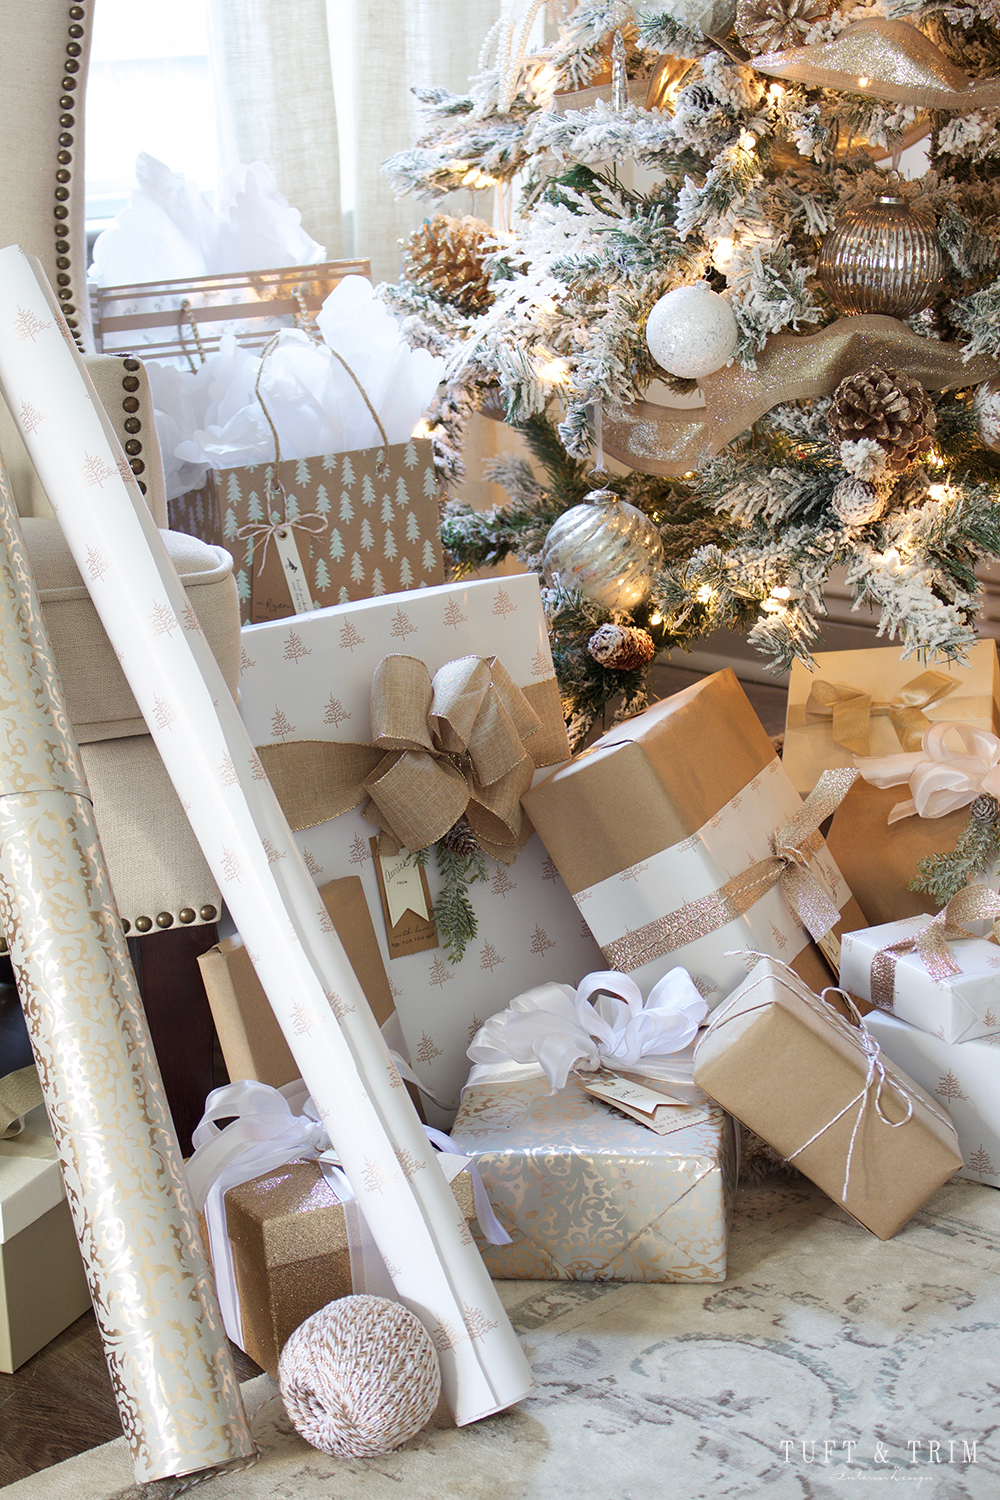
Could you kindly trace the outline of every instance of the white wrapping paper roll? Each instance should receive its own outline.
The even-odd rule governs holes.
[[[255,1456],[178,1147],[94,823],[89,794],[17,520],[14,498],[0,459],[0,921],[6,933],[119,1411],[140,1483],[249,1461]]]
[[[403,1301],[424,1320],[441,1355],[444,1392],[459,1425],[508,1407],[532,1389],[530,1370],[315,888],[97,397],[39,267],[14,246],[0,251],[0,385],[122,666],[271,1003]]]

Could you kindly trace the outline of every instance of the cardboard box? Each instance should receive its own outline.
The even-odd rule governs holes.
[[[628,971],[645,993],[672,966],[686,967],[710,1006],[718,1004],[741,980],[747,969],[737,949],[776,951],[817,989],[831,982],[831,971],[776,883],[738,915],[703,936],[676,941],[658,935],[668,918],[699,899],[707,901],[729,882],[771,856],[775,831],[798,813],[802,803],[734,674],[729,669],[699,682],[608,732],[589,750],[539,782],[522,801],[604,954],[606,968]],[[865,925],[862,914],[818,833],[804,852],[809,867],[843,916],[833,934]],[[648,929],[655,957],[643,962],[638,950]]]
[[[861,1031],[818,997],[787,967],[765,956],[730,997],[695,1044],[694,1080],[712,1097],[771,1145],[879,1238],[890,1239],[962,1164],[955,1130],[945,1111],[892,1063],[885,1063],[887,1080],[878,1097],[884,1121],[875,1105],[877,1078],[864,1094],[869,1065]],[[908,1101],[912,1102],[912,1116],[904,1125]]]
[[[14,1138],[0,1140],[0,1371],[10,1374],[92,1306],[55,1149],[43,1106],[38,1106],[27,1115],[24,1130]]]
[[[689,1082],[680,1084],[631,1075],[652,1090],[689,1101],[678,1110],[678,1128],[660,1135],[584,1092],[587,1079],[574,1073],[563,1090],[553,1094],[540,1068],[532,1065],[480,1065],[473,1069],[452,1133],[454,1142],[477,1163],[496,1215],[513,1240],[508,1246],[490,1246],[477,1236],[488,1270],[497,1279],[678,1282],[712,1282],[725,1280],[729,1229],[738,1173],[734,1122]]]
[[[815,672],[798,660],[793,662],[789,684],[783,763],[797,790],[804,796],[810,792],[824,769],[855,765],[854,754],[889,755],[919,748],[921,724],[959,720],[1000,734],[1000,664],[995,641],[989,639],[972,646],[966,663],[922,665],[912,657],[904,660],[899,646],[815,654]],[[831,696],[830,685],[845,690],[837,695],[837,720],[817,703],[817,696]],[[921,705],[916,714],[901,712],[908,706]],[[865,725],[868,729],[868,749],[863,749]],[[863,700],[874,706],[870,716]],[[839,742],[838,735],[858,748]]]
[[[915,950],[879,959],[881,953],[897,942],[915,937],[931,920],[925,917],[915,917],[843,935],[840,985],[852,995],[950,1043],[962,1042],[1000,1032],[1000,947],[982,937],[953,938],[948,941],[949,953],[962,972],[936,982]]]

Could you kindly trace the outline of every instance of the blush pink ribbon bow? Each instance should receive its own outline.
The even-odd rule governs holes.
[[[865,781],[880,788],[909,784],[910,798],[893,805],[888,818],[889,824],[914,815],[924,818],[938,818],[969,804],[980,794],[990,794],[1000,799],[1000,737],[968,724],[945,722],[935,724],[923,733],[921,751],[878,757],[855,757],[857,767]],[[962,743],[961,752],[953,746],[956,738]]]

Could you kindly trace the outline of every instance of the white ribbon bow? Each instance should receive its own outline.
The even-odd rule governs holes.
[[[575,990],[567,984],[549,983],[532,988],[514,1000],[510,1007],[487,1021],[466,1054],[476,1063],[539,1062],[555,1092],[563,1088],[572,1069],[590,1072],[606,1067],[614,1070],[637,1069],[642,1058],[670,1056],[691,1043],[709,1008],[684,969],[678,967],[668,972],[653,987],[645,1002],[637,984],[628,976],[612,971],[597,971],[586,976]]]
[[[964,723],[944,722],[934,724],[923,733],[921,751],[878,757],[854,757],[861,775],[871,784],[883,788],[909,783],[911,798],[894,805],[887,819],[890,824],[912,815],[928,818],[941,817],[972,802],[979,794],[986,793],[1000,799],[1000,738],[990,732]],[[964,754],[952,748],[945,741],[951,731],[962,743]]]
[[[192,1135],[195,1151],[186,1165],[188,1183],[196,1208],[205,1214],[220,1310],[228,1337],[243,1348],[243,1329],[225,1209],[225,1192],[299,1158],[318,1160],[325,1180],[345,1210],[353,1291],[396,1298],[392,1283],[351,1187],[302,1079],[276,1089],[250,1079],[213,1090],[207,1098],[205,1113]],[[495,1216],[476,1166],[444,1133],[424,1125],[426,1136],[443,1152],[463,1159],[462,1169],[471,1175],[477,1219],[484,1236],[490,1244],[509,1244],[510,1238]],[[404,1060],[391,1053],[398,1067],[405,1068]],[[216,1122],[222,1118],[232,1122],[221,1129]]]

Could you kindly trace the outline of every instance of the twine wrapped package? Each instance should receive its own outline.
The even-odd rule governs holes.
[[[370,600],[245,629],[240,711],[298,837],[307,865],[319,883],[347,874],[360,874],[413,1066],[439,1099],[455,1102],[468,1070],[465,1050],[479,1026],[521,988],[546,981],[556,964],[563,973],[583,974],[601,958],[541,841],[521,819],[516,793],[504,804],[506,823],[469,798],[468,784],[455,778],[448,753],[407,751],[402,770],[414,767],[419,780],[432,780],[436,825],[423,823],[427,788],[415,795],[406,780],[396,801],[377,768],[398,758],[372,745],[374,728],[384,728],[387,743],[430,746],[427,711],[433,711],[430,678],[444,671],[443,686],[468,705],[481,701],[484,749],[503,744],[529,783],[535,766],[563,761],[569,752],[535,575],[522,575]],[[426,894],[414,869],[394,857],[380,860],[371,843],[380,826],[364,782],[366,777],[392,811],[402,843],[438,838],[464,810],[477,823],[488,850],[502,857],[487,860],[489,879],[467,889],[479,927],[460,962],[451,962],[427,913],[443,888],[433,853],[425,866]],[[513,720],[495,695],[494,675],[517,714],[522,694],[531,712],[519,747],[507,738]],[[397,723],[394,711],[412,702],[411,687],[416,689],[420,712]],[[389,668],[407,679],[372,698],[376,676],[383,688]],[[495,806],[508,777],[483,794]],[[351,756],[346,780],[331,755]],[[419,812],[417,827],[404,820]],[[386,871],[390,889],[383,907]]]
[[[1000,897],[977,884],[962,890],[936,918],[916,917],[843,935],[839,984],[856,999],[889,1013],[950,1043],[964,1042],[1000,1031],[1000,946],[968,930],[968,924],[1000,916]]]
[[[970,649],[966,662],[922,668],[912,658],[904,659],[900,649],[889,647],[815,654],[815,671],[796,659],[791,670],[782,761],[798,792],[807,796],[825,769],[855,765],[855,756],[884,756],[919,750],[924,729],[941,721],[962,721],[987,730],[1000,731],[1000,662],[994,640],[981,640]]]
[[[866,1025],[886,1055],[947,1112],[954,1123],[963,1160],[958,1176],[1000,1188],[1000,1034],[952,1044],[906,1023],[902,1018],[876,1010],[865,1017]]]
[[[852,1024],[812,991],[785,965],[762,956],[744,981],[715,1012],[694,1048],[694,1081],[798,1168],[881,1240],[891,1238],[962,1164],[955,1130],[946,1112],[907,1076],[879,1055],[877,1044],[861,1025]]]
[[[713,1006],[743,978],[743,963],[732,951],[750,946],[778,951],[811,985],[829,984],[830,970],[810,934],[823,942],[836,965],[839,932],[865,925],[862,915],[817,830],[832,810],[854,773],[840,770],[810,803],[803,805],[733,672],[728,669],[698,683],[605,734],[594,747],[538,783],[523,802],[611,967],[629,972],[645,990],[675,964],[683,964]]]
[[[25,1117],[24,1128],[14,1139],[0,1139],[0,1371],[10,1374],[90,1307],[90,1296],[62,1180],[55,1144],[42,1105],[37,1106]]]

